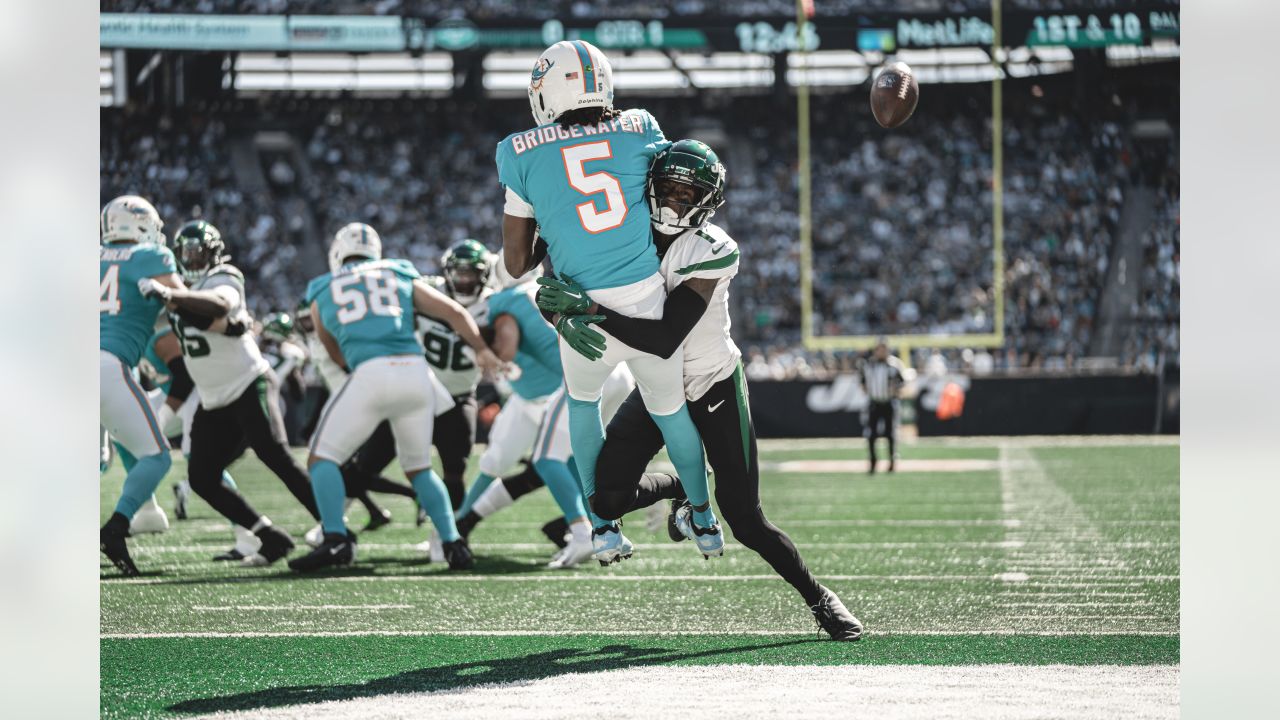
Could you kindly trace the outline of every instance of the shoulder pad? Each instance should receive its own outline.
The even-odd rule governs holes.
[[[209,278],[219,275],[224,275],[232,277],[244,285],[244,277],[240,270],[233,265],[224,263],[216,266],[207,273],[206,277]]]

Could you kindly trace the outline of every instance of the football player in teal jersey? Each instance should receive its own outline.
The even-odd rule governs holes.
[[[506,195],[503,223],[504,264],[510,275],[518,277],[538,266],[544,246],[556,272],[576,280],[589,296],[564,310],[577,310],[595,300],[631,317],[660,318],[665,295],[645,204],[646,174],[653,158],[670,145],[654,117],[643,109],[615,110],[609,60],[589,42],[575,40],[556,43],[541,54],[532,72],[528,93],[537,128],[510,135],[497,146],[496,165]],[[616,365],[625,361],[637,380],[647,408],[660,428],[694,509],[694,520],[707,538],[723,538],[710,505],[702,442],[686,408],[681,379],[682,352],[663,358],[637,351],[622,343],[604,343],[595,357],[584,357],[571,349],[586,337],[607,335],[590,328],[594,317],[568,311],[557,319],[573,449],[585,494],[589,499],[595,492],[595,463],[605,438],[600,409],[601,388]],[[592,515],[597,560],[615,560],[631,555],[632,547],[617,524]],[[539,230],[546,244],[535,241]]]
[[[312,440],[308,467],[324,530],[324,542],[309,555],[290,561],[290,568],[301,572],[353,562],[356,541],[343,520],[344,483],[340,467],[364,443],[383,420],[390,421],[400,462],[443,540],[445,557],[451,569],[466,569],[475,565],[468,545],[457,531],[448,493],[441,479],[431,469],[432,426],[439,409],[451,406],[452,398],[431,372],[415,332],[414,310],[445,320],[474,351],[477,365],[487,371],[497,371],[504,365],[484,343],[473,317],[459,304],[428,285],[408,261],[381,258],[381,239],[369,225],[353,222],[337,232],[329,250],[330,272],[311,281],[306,292],[315,328],[330,357],[351,372],[342,389],[329,400]]]
[[[533,281],[513,284],[488,298],[488,313],[494,332],[492,347],[500,359],[514,362],[519,369],[519,375],[509,380],[512,393],[491,427],[488,445],[479,462],[481,471],[459,511],[460,529],[465,536],[480,518],[496,509],[494,502],[483,503],[480,512],[471,512],[495,478],[508,473],[522,457],[531,456],[534,469],[557,503],[572,534],[571,552],[558,554],[556,558],[571,557],[571,561],[557,562],[554,567],[570,567],[591,553],[591,526],[587,518],[581,487],[566,455],[557,456],[544,452],[551,441],[537,443],[551,406],[549,401],[562,385],[562,373],[557,335],[538,310],[533,299],[537,286]]]
[[[125,540],[133,515],[151,497],[171,466],[169,447],[147,398],[133,374],[164,306],[163,300],[146,293],[152,282],[172,288],[183,288],[172,251],[167,248],[161,219],[151,203],[138,196],[121,196],[110,201],[101,213],[100,283],[100,423],[135,460],[127,472],[122,493],[114,512],[100,531],[100,549],[117,568],[127,576],[140,574],[129,554]]]

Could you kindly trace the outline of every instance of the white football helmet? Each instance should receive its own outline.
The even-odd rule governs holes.
[[[377,260],[382,258],[382,247],[380,237],[376,231],[367,224],[355,222],[345,226],[336,233],[331,243],[328,255],[329,266],[331,272],[337,272],[342,265],[344,259],[355,256]]]
[[[100,222],[101,244],[124,240],[165,245],[166,239],[162,231],[163,223],[158,213],[152,204],[142,197],[133,195],[124,195],[111,200],[102,210]]]
[[[585,107],[602,107],[608,109],[613,108],[614,92],[611,65],[603,53],[591,43],[579,40],[557,42],[541,54],[532,73],[528,91],[531,109],[536,122],[541,125],[553,122],[564,112]]]

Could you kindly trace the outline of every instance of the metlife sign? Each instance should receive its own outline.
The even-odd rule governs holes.
[[[946,18],[933,20],[907,19],[899,19],[897,25],[897,43],[899,47],[927,48],[961,46],[990,46],[994,40],[994,30],[990,23],[979,17],[971,17]]]

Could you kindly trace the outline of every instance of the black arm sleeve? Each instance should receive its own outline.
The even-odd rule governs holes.
[[[670,358],[705,312],[708,303],[695,291],[682,284],[674,289],[666,298],[662,320],[652,320],[626,317],[602,306],[599,313],[607,318],[599,325],[622,342],[638,350],[665,358]]]
[[[548,252],[548,244],[540,235],[535,241],[531,258],[531,268],[536,268],[542,264],[546,257]]]
[[[182,320],[186,324],[201,330],[207,330],[212,324],[215,318],[196,314],[185,309],[180,308],[175,312]]]
[[[168,367],[172,382],[167,396],[183,401],[189,397],[194,385],[193,381],[185,365],[185,357],[179,356],[168,362]]]

